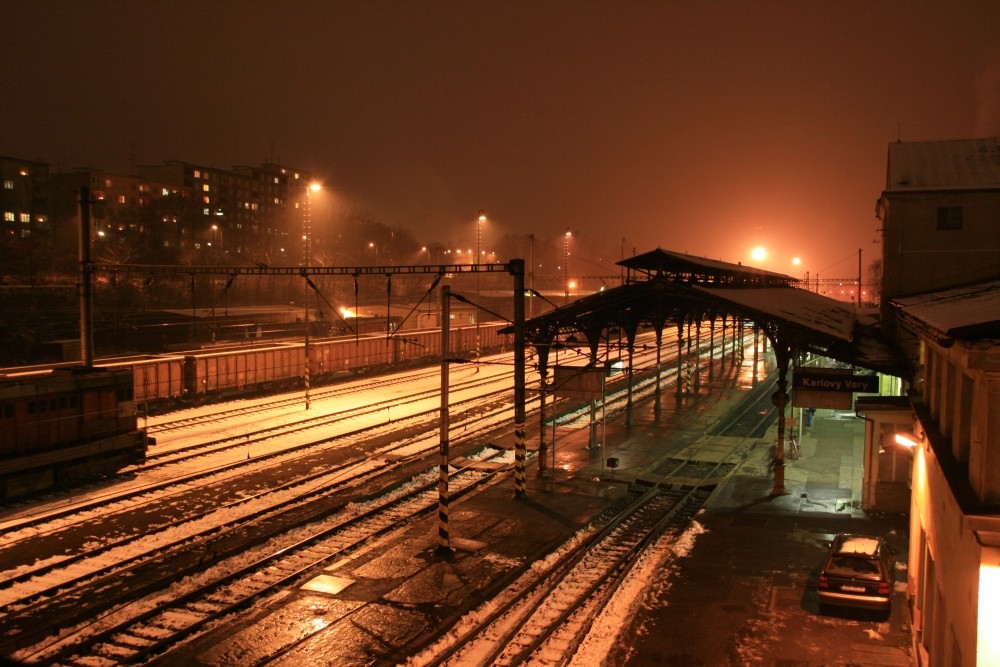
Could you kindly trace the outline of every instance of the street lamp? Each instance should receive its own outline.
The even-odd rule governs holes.
[[[569,243],[572,235],[570,230],[567,229],[564,236],[563,253],[564,254],[563,261],[564,279],[563,283],[565,287],[565,302],[568,303],[570,295],[569,290],[569,280],[568,276],[569,272]]]
[[[305,409],[309,409],[311,404],[310,397],[310,388],[311,360],[309,340],[310,329],[309,318],[309,283],[304,269],[310,265],[312,253],[311,242],[311,203],[312,193],[320,191],[322,186],[317,182],[312,182],[305,188],[305,197],[303,209],[303,277],[306,278],[304,288],[304,369]]]
[[[479,272],[477,267],[476,272],[476,353],[477,362],[480,357],[481,348],[480,327],[480,315],[481,291],[480,286],[481,282]],[[477,220],[476,259],[476,265],[482,262],[481,252],[482,238],[482,225],[486,218],[483,210],[481,209]]]
[[[306,186],[302,217],[303,227],[302,240],[303,238],[303,266],[309,266],[312,254],[311,243],[311,205],[312,193],[321,191],[322,187],[318,182],[312,182]]]

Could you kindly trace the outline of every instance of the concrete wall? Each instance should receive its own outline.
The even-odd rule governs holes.
[[[1000,190],[974,191],[885,192],[880,202],[879,215],[883,225],[883,303],[890,298],[934,290],[996,277],[1000,259],[1000,221],[997,216],[1000,206]],[[960,207],[962,211],[962,229],[938,229],[938,211],[939,207]]]

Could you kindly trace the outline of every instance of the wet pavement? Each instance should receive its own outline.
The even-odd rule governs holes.
[[[851,414],[821,410],[800,438],[801,459],[786,462],[784,495],[773,495],[767,451],[774,432],[748,442],[748,456],[721,484],[698,518],[687,545],[649,584],[647,598],[622,635],[606,665],[759,665],[785,667],[832,665],[911,665],[909,623],[905,600],[906,519],[898,516],[869,516],[860,511],[863,423]],[[422,664],[412,656],[468,612],[510,583],[523,567],[545,556],[586,525],[634,480],[659,481],[655,470],[696,443],[705,444],[707,427],[742,396],[735,379],[722,376],[711,386],[722,398],[712,406],[665,393],[660,412],[647,405],[638,410],[631,427],[609,424],[601,433],[604,446],[590,448],[586,433],[557,438],[554,467],[542,478],[529,466],[526,500],[515,500],[511,476],[487,491],[452,503],[449,523],[454,559],[442,559],[436,555],[438,522],[434,516],[397,531],[379,545],[333,564],[323,575],[256,608],[253,614],[192,642],[184,651],[172,654],[163,664],[245,665],[268,659],[274,665],[373,665]],[[820,614],[815,589],[817,572],[828,542],[836,532],[883,533],[899,551],[893,610],[887,620],[862,612]],[[606,467],[609,456],[619,459],[616,470]]]

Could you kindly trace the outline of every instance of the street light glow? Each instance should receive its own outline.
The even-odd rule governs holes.
[[[752,259],[759,261],[766,259],[767,255],[767,250],[762,246],[757,246],[752,249],[751,254]]]

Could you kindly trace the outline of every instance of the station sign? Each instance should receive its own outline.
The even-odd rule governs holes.
[[[795,368],[793,372],[793,407],[806,407],[850,410],[853,406],[853,394],[858,392],[863,393],[879,393],[879,379],[877,375],[856,375],[852,372],[839,369],[803,369]]]
[[[585,367],[575,366],[554,366],[554,389],[557,396],[570,398],[586,402],[602,398],[604,378],[607,372],[605,368],[590,366]]]

